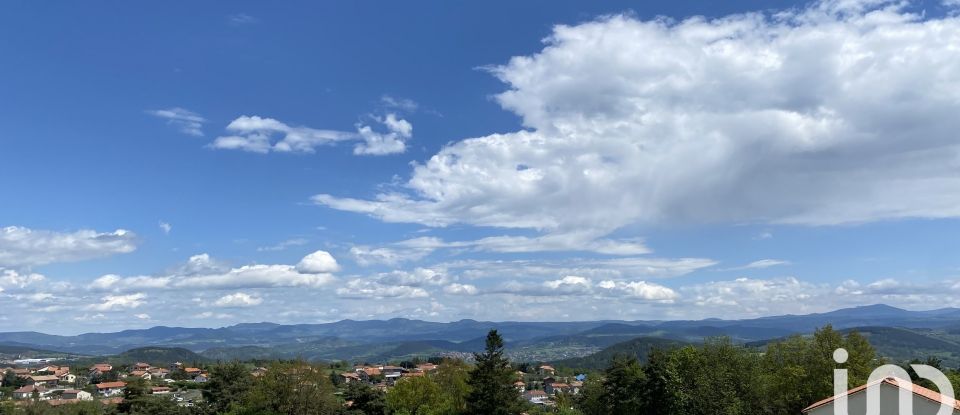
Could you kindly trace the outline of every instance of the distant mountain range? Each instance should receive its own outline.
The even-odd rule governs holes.
[[[641,337],[681,342],[697,342],[706,337],[727,336],[739,342],[761,342],[796,334],[806,334],[829,323],[839,329],[868,329],[871,340],[882,351],[906,352],[920,339],[931,347],[929,351],[960,361],[960,309],[950,308],[926,311],[909,311],[885,305],[873,305],[805,315],[789,315],[739,320],[620,321],[554,322],[487,322],[467,320],[445,323],[403,319],[361,321],[345,320],[332,323],[284,325],[269,323],[249,323],[214,329],[206,328],[158,327],[109,333],[90,333],[73,336],[53,335],[30,331],[0,333],[0,346],[90,355],[115,355],[131,349],[150,347],[182,348],[214,360],[300,357],[312,360],[384,361],[413,357],[475,352],[483,348],[483,339],[488,329],[495,328],[505,337],[508,353],[514,359],[552,361],[586,356],[613,345]]]

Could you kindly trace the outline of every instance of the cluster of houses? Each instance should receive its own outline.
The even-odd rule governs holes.
[[[392,386],[399,380],[403,378],[423,376],[436,370],[440,367],[435,364],[431,363],[424,363],[418,365],[414,368],[409,369],[398,366],[386,365],[367,365],[355,366],[353,372],[344,372],[340,374],[340,381],[346,384],[356,382],[362,382],[370,384],[380,389],[385,390]]]
[[[554,397],[559,394],[576,395],[580,393],[586,375],[580,375],[573,377],[556,377],[556,370],[548,365],[543,365],[538,368],[536,373],[529,374],[517,370],[517,380],[514,385],[526,400],[534,404],[548,406],[554,405]],[[438,369],[438,365],[431,363],[424,363],[412,368],[388,365],[365,365],[355,366],[352,371],[344,372],[339,374],[340,381],[345,384],[362,382],[386,391],[402,378],[424,376]]]
[[[579,394],[583,386],[583,381],[587,378],[583,374],[570,378],[564,378],[556,377],[556,371],[552,366],[546,365],[542,365],[538,367],[537,372],[543,378],[530,384],[541,388],[528,388],[528,383],[524,379],[528,376],[523,372],[517,371],[518,380],[514,384],[517,389],[521,392],[527,401],[533,404],[547,406],[553,406],[554,402],[553,398],[558,394],[575,395]]]
[[[207,382],[208,373],[198,368],[186,367],[181,363],[175,363],[167,367],[156,367],[147,363],[139,362],[125,370],[116,372],[113,365],[106,363],[94,364],[85,371],[81,370],[71,371],[71,367],[50,365],[33,368],[0,368],[0,373],[5,374],[11,372],[17,377],[17,384],[24,385],[12,391],[12,398],[16,400],[40,400],[55,405],[99,399],[106,403],[114,403],[121,398],[127,383],[118,379],[140,378],[158,386],[152,386],[149,391],[154,394],[171,394],[172,388],[166,385],[176,381],[170,377],[176,372],[178,379],[196,382]]]

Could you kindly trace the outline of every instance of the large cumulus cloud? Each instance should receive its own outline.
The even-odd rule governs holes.
[[[904,217],[939,218],[960,216],[960,120],[960,17],[927,18],[909,13],[901,2],[827,1],[787,12],[739,14],[716,19],[692,18],[681,21],[612,16],[574,26],[557,26],[538,54],[516,57],[490,71],[510,87],[495,97],[498,103],[521,117],[526,130],[462,140],[446,147],[424,163],[416,164],[404,187],[366,199],[324,194],[313,197],[316,203],[337,209],[364,213],[389,222],[412,222],[435,226],[462,223],[483,226],[533,229],[552,234],[575,235],[585,242],[631,224],[692,223],[786,223],[819,225],[862,222]]]

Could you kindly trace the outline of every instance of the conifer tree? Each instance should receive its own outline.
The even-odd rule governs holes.
[[[475,354],[476,365],[470,374],[469,384],[471,388],[466,404],[468,415],[510,415],[520,413],[522,406],[519,392],[513,385],[514,378],[513,371],[508,361],[503,354],[503,340],[496,330],[491,330],[488,334],[486,340],[486,347],[484,352]]]

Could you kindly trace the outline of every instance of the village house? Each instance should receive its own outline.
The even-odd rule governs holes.
[[[343,383],[348,384],[352,382],[360,382],[361,380],[360,376],[358,373],[354,372],[347,372],[339,374]]]
[[[541,390],[531,390],[524,393],[524,398],[529,402],[533,404],[542,405],[546,404],[548,400],[548,396],[547,393]]]
[[[150,393],[153,394],[168,394],[172,392],[172,388],[165,386],[154,386],[153,388],[152,386]]]
[[[31,370],[24,368],[11,368],[9,367],[3,370],[4,375],[7,371],[12,372],[16,375],[19,376],[27,376],[31,374]]]
[[[521,380],[519,380],[514,383],[515,388],[522,394],[526,391],[526,383]]]
[[[370,382],[372,377],[381,375],[381,370],[376,367],[366,367],[360,366],[355,368],[355,372],[356,372],[362,381],[366,382]]]
[[[119,382],[103,382],[96,385],[96,388],[100,396],[110,397],[122,393],[122,392],[126,385],[126,383],[117,381]]]
[[[952,408],[952,414],[960,414],[960,402],[939,393],[915,384],[907,380],[892,377],[888,377],[851,389],[843,394],[828,398],[813,404],[803,410],[805,415],[833,415],[837,398],[846,396],[849,415],[866,415],[867,389],[871,387],[877,387],[879,392],[879,401],[880,415],[897,415],[899,411],[899,396],[901,391],[908,391],[912,402],[914,415],[937,415],[943,403]]]
[[[163,368],[152,368],[147,371],[150,373],[152,379],[165,379],[169,376],[170,370]]]
[[[48,373],[52,375],[58,376],[58,377],[70,372],[69,367],[65,366],[60,366],[50,365],[38,369],[33,373],[42,374],[46,374]]]
[[[77,377],[77,376],[71,373],[67,372],[59,376],[59,383],[62,384],[72,384],[76,383]]]
[[[93,400],[92,394],[88,392],[80,390],[69,389],[62,392],[60,399],[65,400],[71,400],[86,401]]]
[[[555,374],[555,370],[552,366],[546,365],[541,365],[538,369],[539,374],[545,376],[549,375],[551,376]]]
[[[573,381],[569,383],[570,389],[568,392],[574,395],[578,395],[583,386],[583,382],[581,381]]]
[[[559,382],[554,382],[546,384],[544,389],[547,394],[551,395],[555,395],[561,393],[569,393],[570,386],[568,384]]]
[[[47,387],[56,387],[60,379],[56,376],[52,375],[33,375],[29,377],[27,381],[35,385]]]
[[[146,380],[151,380],[152,376],[150,373],[145,370],[134,370],[129,373],[128,377],[133,377],[140,378]]]
[[[101,364],[96,364],[91,367],[89,371],[91,376],[97,375],[101,375],[112,370],[113,366],[109,364],[103,363],[99,363]]]
[[[34,385],[27,385],[13,391],[12,395],[14,399],[31,399],[35,393],[42,399],[47,392],[46,388],[42,386]]]
[[[438,365],[431,363],[423,363],[425,364],[420,364],[416,366],[417,371],[424,372],[430,372],[434,371],[438,369]]]
[[[137,362],[133,367],[134,370],[141,370],[145,371],[153,367],[150,364],[142,362]]]

